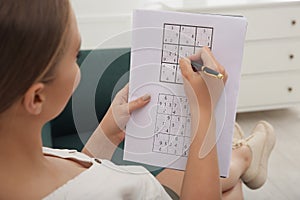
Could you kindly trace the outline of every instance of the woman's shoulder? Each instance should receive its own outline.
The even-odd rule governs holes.
[[[56,149],[45,147],[43,147],[43,151],[44,155],[49,156],[53,156],[58,157],[64,159],[71,159],[74,161],[87,162],[91,164],[101,164],[108,170],[113,170],[114,172],[123,173],[131,173],[132,175],[137,174],[151,174],[148,170],[141,166],[133,165],[117,165],[110,161],[105,159],[91,157],[83,153],[76,150],[70,149]]]
[[[46,197],[45,199],[58,199],[62,198],[73,199],[121,199],[125,196],[133,197],[129,199],[144,199],[145,196],[150,197],[157,196],[161,196],[164,192],[159,182],[152,176],[150,172],[143,167],[139,166],[120,166],[115,164],[108,160],[86,157],[88,155],[72,150],[59,150],[46,148],[44,152],[57,155],[62,155],[66,158],[71,155],[75,157],[80,156],[85,159],[89,160],[92,164],[89,168]]]

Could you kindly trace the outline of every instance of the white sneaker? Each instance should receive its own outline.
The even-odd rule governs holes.
[[[245,140],[245,144],[248,145],[252,153],[252,160],[247,171],[243,174],[241,178],[248,187],[252,189],[256,189],[262,186],[266,181],[267,177],[268,163],[269,157],[275,145],[276,139],[272,125],[265,121],[260,121],[253,130],[251,135]]]

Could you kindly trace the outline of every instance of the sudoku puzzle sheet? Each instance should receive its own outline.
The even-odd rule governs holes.
[[[186,97],[167,94],[159,94],[157,114],[155,126],[155,134],[153,140],[153,151],[156,152],[182,156],[187,156],[190,143],[190,123],[191,121],[188,102]],[[165,23],[164,26],[162,55],[161,61],[160,80],[162,82],[182,84],[183,82],[178,62],[180,57],[186,57],[191,55],[204,46],[212,47],[212,42],[213,28],[209,27],[194,26],[174,24],[169,24]]]
[[[215,119],[216,144],[218,149],[218,155],[220,176],[225,177],[229,176],[232,146],[232,137],[236,113],[244,44],[247,27],[247,19],[240,16],[192,13],[183,12],[142,10],[138,9],[133,11],[132,24],[129,86],[128,101],[132,101],[145,94],[151,95],[151,101],[139,111],[133,112],[126,126],[126,130],[123,159],[149,165],[181,170],[185,170],[192,137],[191,114],[189,102],[184,89],[183,80],[179,65],[180,58],[195,54],[205,46],[211,49],[212,53],[225,68],[230,77],[214,111]],[[208,151],[199,151],[199,156],[204,156]]]
[[[161,64],[160,77],[160,81],[163,82],[182,84],[183,82],[181,74],[179,67],[179,58],[184,57],[190,56],[196,52],[204,46],[209,46],[207,47],[212,48],[213,33],[213,28],[211,27],[196,26],[175,24],[164,23],[163,39]]]

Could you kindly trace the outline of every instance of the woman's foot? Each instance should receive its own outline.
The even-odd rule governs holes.
[[[238,144],[242,145],[246,144],[251,151],[252,155],[252,159],[250,164],[248,168],[245,172],[241,177],[242,181],[251,189],[256,189],[262,186],[265,182],[267,178],[268,162],[270,154],[274,147],[276,141],[276,137],[274,133],[273,127],[269,123],[264,121],[260,121],[253,130],[251,135],[246,139]]]

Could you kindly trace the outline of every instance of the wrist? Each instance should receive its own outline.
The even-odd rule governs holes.
[[[123,131],[119,128],[113,117],[113,115],[111,107],[110,107],[106,114],[100,123],[98,128],[102,129],[101,130],[100,132],[108,139],[113,143],[113,144],[118,145],[123,141],[124,137]]]
[[[118,146],[124,139],[124,137],[121,130],[117,131],[118,130],[112,130],[112,128],[107,127],[107,123],[106,123],[102,121],[101,122],[99,126],[100,129],[102,130],[101,133],[102,134],[109,140],[110,140],[110,142]]]
[[[113,113],[112,107],[110,106],[107,112],[103,118],[100,123],[100,125],[104,132],[107,136],[110,136],[122,131],[120,127],[118,125],[116,121],[115,117]]]

